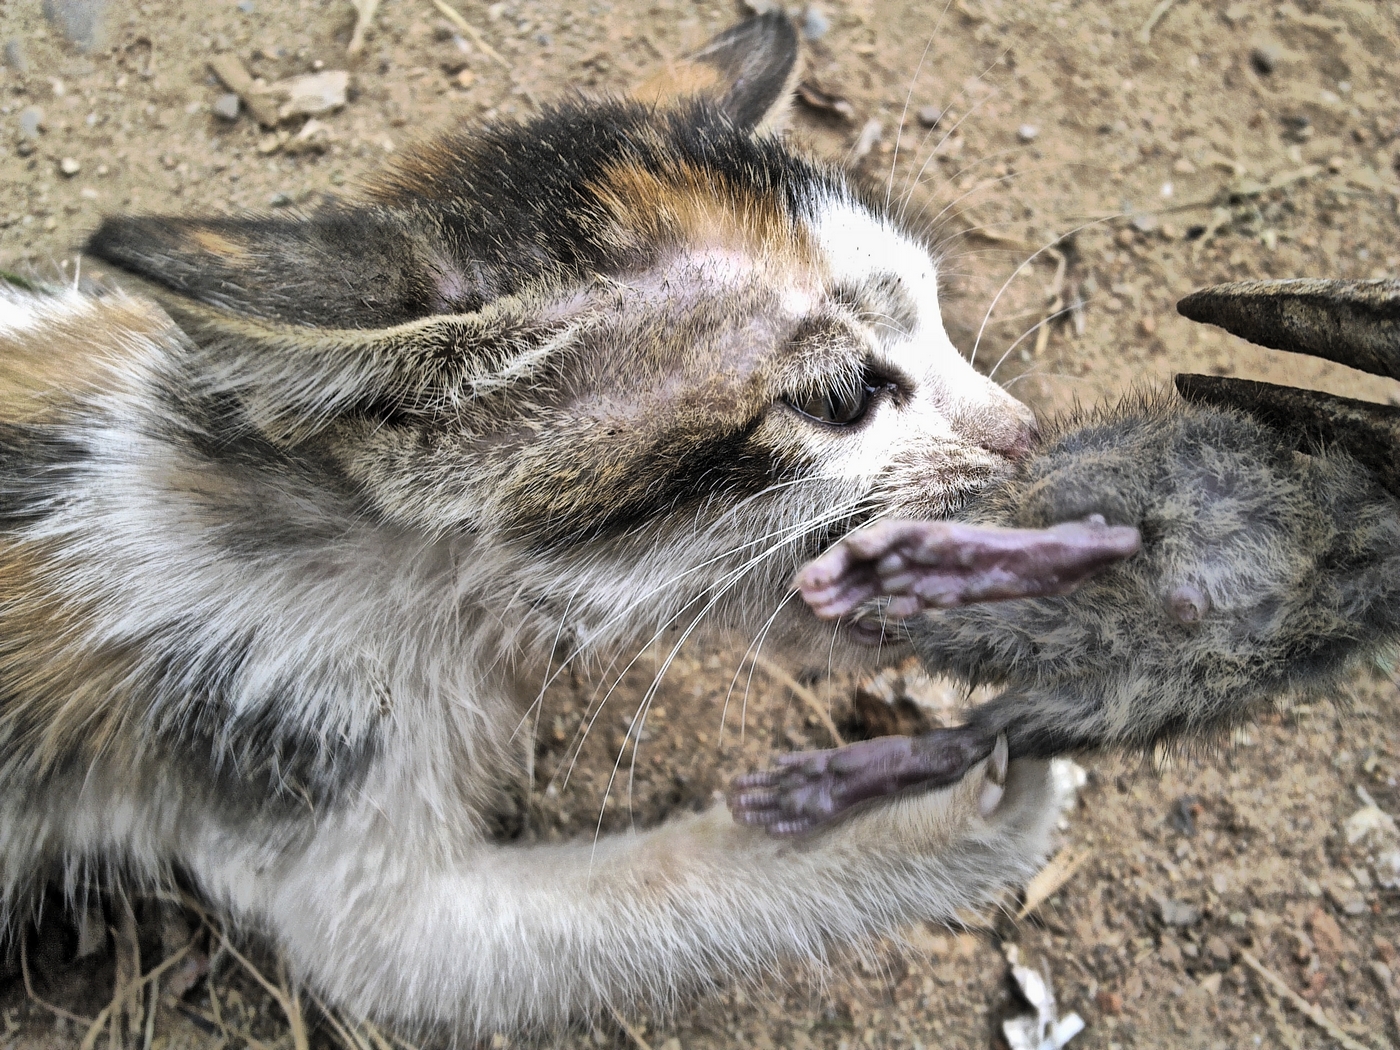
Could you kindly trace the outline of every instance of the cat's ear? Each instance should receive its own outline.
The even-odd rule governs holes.
[[[89,239],[87,252],[180,297],[251,316],[289,323],[339,328],[384,327],[435,312],[461,312],[477,305],[469,296],[471,280],[460,274],[442,272],[446,263],[424,243],[424,235],[387,208],[338,206],[303,216],[184,218],[153,216],[108,218]]]
[[[447,417],[470,428],[471,417],[489,397],[510,393],[517,384],[538,383],[541,372],[551,366],[556,347],[569,336],[570,320],[541,320],[540,304],[507,295],[472,313],[430,316],[383,328],[316,328],[272,321],[185,302],[174,313],[182,328],[196,337],[191,380],[198,393],[214,398],[234,397],[252,426],[276,441],[295,442],[350,414],[387,421],[436,421]]]
[[[694,52],[668,64],[634,90],[632,95],[640,101],[663,104],[695,97],[711,98],[738,126],[759,132],[780,129],[787,117],[800,71],[798,36],[790,20],[781,11],[770,11],[731,27]]]

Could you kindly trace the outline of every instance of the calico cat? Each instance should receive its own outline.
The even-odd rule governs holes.
[[[110,872],[149,885],[180,869],[215,903],[274,942],[300,979],[347,1013],[472,1035],[554,1026],[603,1007],[664,1009],[681,994],[915,920],[946,918],[1035,870],[1057,807],[1043,763],[992,756],[954,787],[890,806],[795,847],[734,823],[722,805],[643,833],[529,848],[491,842],[487,815],[516,762],[509,741],[561,635],[581,652],[635,647],[672,622],[760,629],[850,663],[864,654],[786,597],[793,570],[851,527],[880,514],[943,515],[1000,474],[1031,444],[1030,414],[958,356],[940,322],[936,264],[929,251],[835,170],[797,156],[773,133],[796,70],[796,34],[778,14],[740,24],[648,85],[644,100],[563,101],[526,122],[459,131],[407,152],[359,201],[281,218],[111,218],[88,246],[160,300],[121,292],[0,292],[0,905],[12,929],[52,874],[74,883]]]

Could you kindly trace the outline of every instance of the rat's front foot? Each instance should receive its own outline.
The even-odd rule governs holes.
[[[1066,522],[1043,529],[1017,529],[952,521],[884,520],[851,533],[799,571],[793,584],[820,619],[836,619],[850,614],[871,598],[889,598],[884,616],[901,620],[927,609],[953,608],[976,602],[1066,594],[1103,569],[1136,553],[1142,541],[1136,528],[1105,525],[1101,517],[1079,522]]]
[[[736,822],[765,828],[773,836],[793,836],[814,830],[863,802],[885,797],[914,786],[931,790],[957,782],[979,761],[991,754],[982,807],[990,812],[999,800],[1008,760],[1006,737],[1000,736],[991,742],[983,731],[967,727],[937,730],[915,737],[882,737],[830,750],[781,755],[773,767],[736,778],[727,801]]]

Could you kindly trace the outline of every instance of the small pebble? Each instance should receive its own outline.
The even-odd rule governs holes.
[[[269,198],[269,206],[274,208],[287,207],[294,203],[291,196],[284,192],[279,191],[273,194]]]
[[[1157,329],[1157,322],[1151,315],[1140,318],[1139,325],[1142,332],[1145,336],[1150,336],[1154,335]]]
[[[240,12],[246,15],[251,15],[255,10],[255,5],[253,0],[238,0],[237,7]]]
[[[1190,904],[1169,899],[1164,899],[1160,903],[1162,921],[1167,925],[1185,927],[1195,925],[1201,918],[1200,909]]]
[[[1124,1004],[1122,994],[1104,989],[1097,993],[1095,1001],[1098,1008],[1103,1014],[1110,1016],[1117,1016],[1122,1013]]]
[[[818,6],[809,4],[804,11],[801,28],[802,34],[809,41],[817,41],[826,34],[830,27],[829,20]]]
[[[44,113],[41,107],[30,105],[21,110],[19,114],[19,122],[21,133],[24,137],[31,139],[36,138],[45,125]]]
[[[87,52],[100,47],[104,38],[104,21],[106,0],[47,0],[41,5],[44,16],[52,24],[72,43],[82,51]]]
[[[1277,68],[1281,57],[1281,49],[1275,44],[1260,44],[1252,48],[1249,56],[1251,64],[1257,73],[1263,75],[1271,75]]]
[[[1158,222],[1158,218],[1155,214],[1148,212],[1143,212],[1133,216],[1131,224],[1134,229],[1141,233],[1149,233],[1156,229]]]
[[[233,121],[238,118],[240,111],[240,99],[236,93],[229,92],[219,96],[212,105],[211,109],[215,116],[228,121]]]
[[[1033,141],[1040,135],[1040,128],[1035,125],[1026,123],[1020,126],[1017,131],[1017,135],[1021,142],[1028,143]]]
[[[476,74],[470,69],[463,69],[456,74],[455,82],[458,87],[464,89],[470,88],[473,84],[476,78]]]
[[[81,166],[78,160],[72,157],[65,157],[60,160],[59,168],[60,172],[67,177],[71,177],[79,173]]]
[[[29,64],[23,42],[20,38],[11,38],[4,44],[4,59],[5,65],[16,73],[25,74],[29,71]]]
[[[919,124],[926,128],[934,128],[939,124],[943,117],[943,113],[941,109],[932,105],[927,105],[920,108],[917,113],[917,119]]]

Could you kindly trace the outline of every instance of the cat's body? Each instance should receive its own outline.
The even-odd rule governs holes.
[[[514,762],[509,741],[558,646],[592,652],[639,646],[662,625],[695,621],[772,634],[846,658],[855,652],[784,595],[793,568],[851,525],[877,513],[940,514],[998,474],[1029,441],[1026,411],[963,362],[942,332],[933,260],[839,177],[751,130],[782,104],[795,41],[785,20],[753,20],[700,54],[710,98],[652,107],[629,102],[564,104],[529,124],[451,138],[409,154],[364,202],[293,219],[113,220],[92,239],[93,254],[150,280],[167,310],[125,294],[0,292],[0,909],[13,923],[46,877],[162,879],[178,867],[231,916],[267,936],[313,989],[347,1011],[470,1034],[555,1024],[606,1006],[668,1005],[677,994],[915,919],[947,917],[1034,869],[1056,808],[1042,763],[990,761],[956,787],[882,810],[796,848],[735,824],[721,808],[643,833],[530,848],[490,842],[486,817]]]

